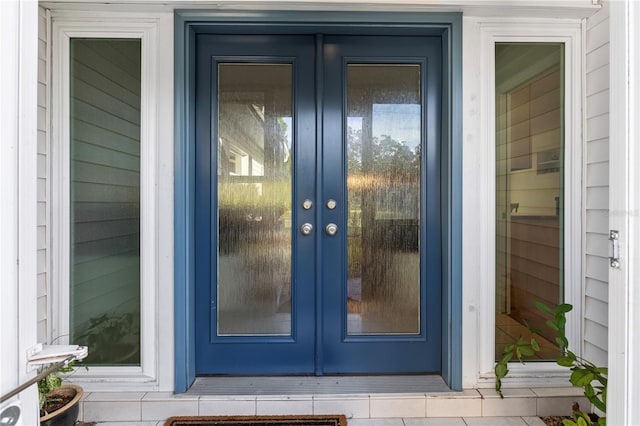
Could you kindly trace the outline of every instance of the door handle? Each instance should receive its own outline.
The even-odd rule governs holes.
[[[309,223],[304,223],[301,227],[300,229],[302,234],[305,235],[309,235],[312,233],[313,229],[313,225]]]
[[[338,230],[338,226],[334,223],[329,223],[325,228],[326,233],[330,236],[332,236],[336,234]]]

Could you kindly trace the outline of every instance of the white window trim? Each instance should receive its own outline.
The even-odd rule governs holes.
[[[582,268],[583,178],[582,156],[583,148],[582,123],[582,24],[579,20],[503,19],[486,19],[466,17],[464,21],[465,42],[463,64],[464,62],[465,155],[463,161],[465,194],[463,198],[465,212],[478,212],[463,220],[463,232],[469,244],[465,244],[463,267],[466,274],[463,278],[463,327],[465,351],[463,374],[464,387],[488,387],[494,385],[495,303],[495,106],[495,42],[559,42],[565,44],[565,172],[564,267],[565,301],[575,307],[568,315],[567,334],[570,347],[577,354],[582,353],[582,314],[583,272]],[[550,362],[510,364],[510,372],[503,382],[504,386],[569,385],[567,369]]]
[[[68,339],[69,326],[70,198],[70,168],[69,71],[70,39],[78,37],[95,38],[136,38],[141,40],[141,149],[140,159],[141,198],[140,203],[141,224],[141,282],[141,365],[136,367],[91,367],[87,372],[79,368],[74,374],[72,380],[80,384],[87,390],[123,389],[158,390],[161,373],[159,369],[159,311],[159,280],[160,258],[158,249],[160,205],[158,187],[160,163],[157,136],[168,129],[162,125],[162,120],[171,121],[172,115],[160,117],[156,99],[160,96],[159,81],[167,76],[160,77],[158,29],[159,22],[157,18],[122,16],[112,19],[103,14],[86,14],[67,17],[54,15],[52,25],[53,50],[52,65],[52,159],[51,176],[52,248],[51,264],[52,278],[52,324],[51,339],[62,337],[56,343],[62,343]],[[173,128],[169,125],[169,135]]]

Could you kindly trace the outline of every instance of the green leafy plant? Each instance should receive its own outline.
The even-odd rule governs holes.
[[[75,362],[69,362],[67,365],[54,372],[49,374],[42,379],[38,381],[38,387],[39,407],[41,411],[46,407],[61,400],[59,397],[48,395],[53,391],[62,386],[62,379],[59,374],[62,373],[70,373],[74,371]]]
[[[541,302],[535,302],[536,308],[552,317],[546,321],[545,325],[558,334],[555,340],[561,354],[556,359],[556,364],[571,369],[570,383],[574,386],[584,388],[584,394],[591,403],[599,410],[606,414],[606,402],[608,369],[604,367],[599,367],[587,360],[577,355],[568,349],[569,344],[565,333],[566,315],[573,307],[569,304],[560,304],[554,310]],[[531,356],[540,351],[540,346],[532,333],[542,334],[541,330],[532,329],[525,323],[532,335],[527,339],[521,336],[512,343],[505,346],[502,358],[497,362],[494,370],[496,378],[495,389],[502,398],[502,380],[508,373],[508,363],[515,357],[519,362],[524,363],[523,358]],[[573,420],[567,419],[563,420],[564,426],[589,426],[594,424],[589,416],[578,408],[573,413]],[[598,426],[606,425],[606,417],[600,417],[597,422]]]

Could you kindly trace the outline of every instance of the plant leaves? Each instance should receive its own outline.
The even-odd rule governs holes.
[[[534,355],[534,351],[532,349],[527,346],[521,346],[520,349],[521,353],[526,356],[532,356]]]
[[[603,412],[606,412],[606,403],[603,402],[597,398],[593,397],[595,398],[589,398],[590,401],[595,407]]]
[[[543,312],[547,313],[551,315],[554,315],[554,313],[548,306],[543,303],[539,301],[535,301],[535,304],[536,308]]]
[[[595,391],[591,384],[588,384],[584,386],[584,393],[586,397],[590,399],[591,398],[595,397]]]
[[[553,330],[557,332],[561,331],[560,330],[556,323],[551,320],[547,320],[546,323],[547,326]]]
[[[502,378],[500,377],[505,377],[508,373],[508,369],[506,365],[501,363],[497,363],[494,370],[496,376]]]
[[[556,313],[563,314],[570,312],[572,310],[573,306],[570,304],[563,303],[563,304],[558,305],[558,307],[556,309]]]
[[[557,364],[564,367],[572,367],[573,365],[573,361],[570,357],[566,356],[561,356],[556,359]]]
[[[586,385],[591,383],[594,379],[594,374],[586,370],[580,369],[575,369],[572,373],[570,377],[570,381],[574,386],[583,387]]]
[[[539,351],[540,351],[540,347],[538,343],[535,338],[531,338],[531,346],[536,352]]]

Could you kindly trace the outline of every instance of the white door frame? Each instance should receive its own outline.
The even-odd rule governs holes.
[[[619,231],[620,262],[618,268],[610,267],[609,272],[608,376],[607,423],[618,425],[632,425],[640,419],[640,384],[637,379],[640,375],[640,343],[637,337],[640,330],[640,217],[640,127],[638,118],[640,113],[640,3],[634,0],[610,1],[610,74],[609,195],[609,219],[610,229]]]

